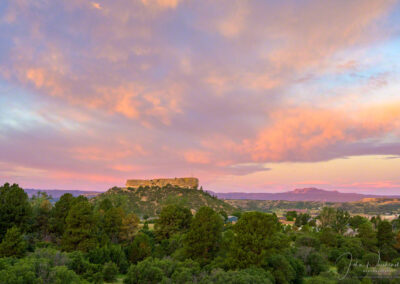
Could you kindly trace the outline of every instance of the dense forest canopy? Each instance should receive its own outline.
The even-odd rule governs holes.
[[[83,196],[76,197],[66,193],[55,204],[47,194],[39,193],[31,198],[17,185],[4,184],[0,189],[0,283],[206,283],[399,283],[400,243],[400,218],[395,219],[390,222],[378,216],[370,218],[350,214],[343,208],[323,207],[316,217],[295,211],[287,211],[284,223],[276,214],[251,211],[234,213],[238,218],[237,222],[231,223],[227,212],[206,206],[193,210],[184,203],[168,201],[162,208],[155,219],[137,215],[124,204],[118,204],[114,195],[108,199],[106,194],[100,198],[90,200]]]

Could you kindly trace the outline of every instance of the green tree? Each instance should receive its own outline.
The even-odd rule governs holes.
[[[294,221],[297,217],[297,212],[295,211],[287,211],[286,214],[286,219],[289,221]]]
[[[87,251],[96,246],[95,229],[95,219],[93,214],[93,210],[91,205],[87,199],[81,199],[83,200],[74,203],[70,210],[66,219],[66,228],[62,238],[62,246],[64,250],[69,251],[76,250]]]
[[[269,268],[270,268],[273,275],[277,283],[293,283],[293,282],[296,277],[296,272],[291,265],[287,259],[284,256],[275,254],[270,256],[267,259]]]
[[[310,275],[317,275],[321,273],[322,272],[327,271],[329,267],[327,262],[321,254],[317,252],[313,252],[308,255],[306,262],[307,272]]]
[[[396,241],[394,246],[399,252],[400,250],[400,231],[399,231],[396,236]]]
[[[352,216],[349,220],[349,225],[354,229],[358,229],[361,224],[368,222],[368,219],[364,217],[357,215],[356,216]]]
[[[375,216],[373,216],[370,220],[370,222],[374,225],[375,229],[377,228],[379,224],[382,220],[381,216],[379,215]]]
[[[125,273],[128,267],[128,263],[124,249],[119,245],[112,244],[102,247],[98,247],[89,251],[86,255],[88,259],[91,263],[104,265],[105,263],[110,262],[115,263],[118,267],[121,272]]]
[[[242,268],[246,268],[252,265],[260,266],[266,255],[272,250],[278,250],[286,243],[279,238],[278,233],[280,230],[280,225],[276,216],[276,215],[267,214],[259,212],[245,212],[233,228],[235,235],[232,246],[231,255],[231,261],[234,267]]]
[[[27,223],[31,213],[31,208],[28,200],[28,196],[23,189],[16,184],[10,185],[7,183],[0,187],[0,239],[4,236],[8,229],[14,226],[20,227],[23,232],[26,229]]]
[[[66,219],[71,208],[75,201],[76,201],[72,194],[68,193],[64,194],[60,197],[60,198],[55,204],[52,210],[51,215],[52,215],[50,223],[51,223],[51,229],[53,233],[55,233],[56,236],[61,237],[64,233],[65,229]]]
[[[337,209],[339,210],[336,210],[336,215],[334,219],[333,228],[334,230],[340,234],[342,234],[346,231],[347,227],[347,223],[348,224],[350,219],[350,215],[348,212],[341,209]]]
[[[128,242],[132,240],[137,233],[140,220],[139,219],[135,214],[131,213],[123,216],[119,234],[119,237],[120,241],[124,242]]]
[[[102,228],[112,242],[116,243],[118,241],[122,226],[123,218],[125,214],[123,210],[119,208],[112,207],[105,212],[102,221]]]
[[[296,247],[311,247],[317,249],[321,248],[320,247],[320,243],[319,239],[312,235],[308,233],[304,234],[302,234],[297,237],[296,240],[295,245],[296,243]]]
[[[151,255],[152,250],[152,246],[150,238],[147,234],[141,232],[135,236],[134,240],[128,249],[128,257],[131,262],[136,263],[142,260]]]
[[[25,254],[26,250],[26,243],[23,239],[23,237],[20,231],[17,227],[13,227],[9,229],[8,229],[4,238],[0,244],[0,257],[9,257],[13,256],[17,257],[21,257]]]
[[[302,213],[300,214],[296,217],[295,226],[299,227],[302,226],[307,225],[309,220],[311,219],[311,216],[307,213]]]
[[[198,261],[203,264],[211,261],[215,255],[222,237],[223,222],[220,216],[212,209],[208,207],[201,207],[193,219],[188,232],[184,240],[185,246],[185,252],[188,257]]]
[[[377,235],[378,245],[380,253],[381,259],[385,261],[390,261],[398,256],[397,252],[395,249],[395,244],[396,244],[393,231],[392,230],[392,224],[386,220],[382,220],[384,221],[379,222],[378,226]]]
[[[388,221],[384,220],[385,221],[381,221],[378,225],[377,235],[378,245],[379,247],[383,247],[385,245],[392,246],[394,243],[394,234],[392,230],[392,226]]]
[[[376,233],[373,228],[372,223],[368,222],[359,225],[358,234],[358,236],[361,240],[363,247],[367,250],[373,252],[377,251],[377,242]]]
[[[321,223],[321,227],[324,228],[329,227],[333,228],[335,223],[336,215],[336,211],[334,208],[330,207],[323,207],[319,216],[320,217],[318,217]]]
[[[105,212],[111,209],[112,207],[113,209],[113,205],[110,199],[108,198],[106,198],[102,200],[101,201],[99,205],[99,210],[101,210]]]
[[[175,233],[187,231],[189,229],[192,218],[192,214],[190,210],[180,205],[172,204],[166,206],[162,209],[158,219],[155,224],[155,231],[157,236],[161,239],[166,239],[170,237]]]
[[[323,228],[320,235],[320,241],[327,246],[331,247],[335,247],[337,243],[337,235],[335,231],[333,229],[329,228]]]
[[[50,229],[50,216],[52,208],[52,205],[50,201],[51,197],[47,195],[47,193],[38,191],[38,193],[31,198],[32,214],[33,223],[32,226],[32,230],[37,233],[38,237],[41,239],[45,239],[49,235]]]

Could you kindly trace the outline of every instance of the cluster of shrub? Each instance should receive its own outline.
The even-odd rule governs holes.
[[[0,283],[97,283],[121,281],[125,283],[318,283],[400,283],[396,263],[400,262],[400,248],[399,219],[389,222],[377,217],[370,219],[359,216],[351,216],[345,211],[326,207],[322,209],[316,220],[309,215],[288,211],[287,218],[296,222],[293,226],[282,226],[276,215],[257,212],[247,212],[240,214],[236,224],[229,223],[225,212],[217,212],[208,207],[201,207],[194,216],[190,209],[177,204],[168,205],[163,208],[151,231],[146,221],[143,225],[137,216],[116,206],[107,198],[95,203],[82,196],[74,197],[70,194],[65,194],[53,205],[46,194],[41,193],[29,199],[25,192],[17,185],[6,184],[0,188]],[[378,269],[371,273],[365,269],[385,262],[393,264],[384,276]]]

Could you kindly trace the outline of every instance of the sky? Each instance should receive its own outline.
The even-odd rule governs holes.
[[[64,1],[42,0],[8,0],[0,2],[0,183],[17,183],[26,188],[101,190],[124,185],[127,178],[197,177],[205,189],[220,192],[278,192],[307,187],[350,192],[381,194],[400,194],[400,1],[368,0],[303,1],[227,0],[216,1],[168,0],[72,0]]]

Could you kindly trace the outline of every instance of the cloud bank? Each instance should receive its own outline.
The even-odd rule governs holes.
[[[266,179],[276,163],[313,163],[359,155],[400,155],[400,105],[399,82],[400,62],[395,50],[399,43],[399,4],[395,1],[335,1],[327,4],[316,1],[197,1],[181,0],[101,1],[33,1],[17,0],[0,3],[0,179],[20,182],[25,186],[44,187],[104,189],[115,184],[121,185],[126,178],[197,175],[207,185],[228,189],[236,177],[263,174],[258,179]],[[352,184],[366,184],[372,184],[362,180],[353,180]],[[389,184],[386,178],[373,184]]]

